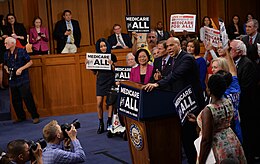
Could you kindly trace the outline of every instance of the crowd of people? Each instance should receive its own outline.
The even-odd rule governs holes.
[[[105,133],[105,127],[103,117],[104,100],[112,86],[115,85],[115,69],[117,58],[110,50],[115,49],[122,49],[131,48],[133,52],[126,55],[126,64],[132,68],[130,74],[130,81],[143,84],[143,89],[149,92],[156,88],[178,93],[186,87],[190,85],[194,91],[198,105],[194,112],[188,114],[188,120],[183,125],[181,129],[182,146],[187,157],[189,164],[205,163],[211,148],[217,164],[227,159],[233,160],[239,163],[251,163],[260,156],[259,147],[259,134],[255,133],[255,128],[259,123],[257,105],[256,101],[260,98],[260,59],[258,51],[258,42],[260,45],[260,36],[258,32],[259,23],[250,13],[244,28],[240,23],[239,15],[232,16],[232,22],[227,28],[229,43],[228,47],[223,47],[220,40],[218,47],[214,47],[205,40],[205,26],[213,28],[211,17],[204,16],[201,27],[198,35],[190,34],[184,30],[182,35],[178,35],[173,31],[169,32],[165,31],[162,20],[158,22],[155,28],[146,34],[142,34],[133,32],[131,36],[121,31],[121,25],[116,24],[112,27],[114,33],[107,38],[99,38],[96,43],[96,53],[111,54],[111,58],[108,62],[111,66],[111,70],[91,70],[96,76],[96,89],[97,111],[99,122],[97,134]],[[19,122],[26,119],[22,103],[23,99],[34,123],[40,122],[36,107],[30,90],[28,69],[32,64],[30,57],[24,48],[27,42],[27,35],[23,24],[17,22],[15,15],[8,13],[6,25],[2,23],[0,27],[1,36],[0,43],[5,45],[6,52],[3,54],[1,49],[1,64],[9,75],[9,85],[12,95],[12,102]],[[52,121],[43,128],[43,136],[47,143],[47,147],[42,150],[39,145],[33,152],[37,163],[76,163],[85,161],[85,154],[76,136],[78,130],[72,125],[70,130],[62,131],[57,121]],[[78,20],[73,20],[71,10],[64,10],[63,19],[55,23],[54,38],[57,42],[57,53],[75,53],[80,45],[81,33]],[[33,54],[48,54],[49,29],[42,27],[42,21],[40,17],[35,17],[29,36],[29,41],[32,45]],[[29,151],[30,146],[25,140],[18,140],[8,143],[8,152],[10,160],[17,163],[21,160],[30,160],[25,152]],[[112,125],[113,104],[106,101],[106,105],[108,112],[107,127]],[[194,141],[201,136],[200,151],[196,152]],[[201,57],[200,46],[205,46],[205,55]],[[142,39],[141,35],[146,37],[145,43]],[[66,139],[64,132],[68,135]]]

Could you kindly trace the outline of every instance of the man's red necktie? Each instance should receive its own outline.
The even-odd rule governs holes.
[[[249,44],[252,45],[252,37],[250,37],[249,40]]]

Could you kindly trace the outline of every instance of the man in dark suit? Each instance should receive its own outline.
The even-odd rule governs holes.
[[[179,39],[174,37],[171,37],[166,41],[167,51],[170,56],[173,57],[173,62],[171,72],[164,78],[160,80],[156,83],[149,83],[143,87],[145,90],[150,91],[154,88],[168,85],[172,91],[177,93],[181,91],[189,85],[191,85],[195,94],[197,100],[198,106],[195,110],[193,114],[198,115],[201,110],[205,107],[205,103],[199,77],[199,71],[194,57],[186,52],[181,50],[181,47]],[[182,127],[182,142],[185,153],[188,159],[188,163],[195,164],[197,155],[196,150],[194,145],[194,141],[198,136],[196,130],[196,124],[186,121]]]
[[[57,53],[76,53],[78,48],[80,47],[81,33],[79,22],[76,20],[72,19],[72,15],[70,10],[64,10],[63,15],[63,19],[57,22],[53,33],[54,35],[54,39],[57,40]]]
[[[242,40],[245,44],[247,48],[247,56],[255,65],[257,69],[257,73],[256,73],[258,76],[257,82],[258,84],[256,90],[256,96],[255,94],[256,100],[259,100],[260,98],[260,77],[259,79],[260,71],[260,58],[259,53],[256,52],[258,49],[258,52],[260,52],[257,43],[260,43],[260,33],[258,32],[259,24],[257,20],[255,19],[250,19],[246,24],[246,32],[247,36],[243,38],[242,39]],[[257,153],[254,154],[256,154],[255,156],[259,157],[260,155],[260,150],[257,148],[256,149]],[[257,147],[259,147],[260,145],[260,141],[258,141],[258,142],[254,144]],[[260,113],[259,113],[255,115],[259,115]],[[260,135],[258,135],[258,139],[260,136]]]
[[[157,45],[160,57],[159,57],[154,60],[153,67],[154,65],[152,75],[150,79],[150,82],[153,83],[158,81],[167,76],[171,71],[172,60],[173,58],[167,53],[166,48],[166,40],[161,40]],[[169,88],[166,86],[164,87],[159,88],[162,89],[168,90]]]
[[[247,36],[243,37],[242,40],[248,49],[251,45],[256,45],[256,43],[260,43],[260,34],[257,32],[258,28],[259,25],[257,20],[255,19],[251,19],[253,20],[249,20],[246,24],[246,30]]]
[[[157,40],[158,42],[162,40],[167,40],[170,36],[169,32],[168,32],[164,30],[163,29],[163,22],[162,21],[158,21],[157,24],[156,28],[157,36]]]
[[[121,32],[121,26],[119,24],[115,24],[113,27],[114,34],[113,34],[108,37],[108,41],[112,49],[121,49],[132,48],[132,43],[130,38],[128,34],[122,33]]]
[[[255,99],[257,79],[256,72],[256,68],[252,61],[246,56],[246,46],[242,41],[238,40],[232,40],[230,44],[231,50],[231,55],[235,62],[237,69],[237,75],[239,83],[241,90],[239,106],[239,110],[241,121],[241,126],[243,138],[243,147],[248,163],[252,163],[255,152],[260,147],[254,147],[257,145],[259,138],[256,138],[255,130],[254,126],[259,125],[259,114],[258,110],[256,106],[256,99]]]

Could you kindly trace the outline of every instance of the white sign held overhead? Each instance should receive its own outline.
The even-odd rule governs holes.
[[[196,20],[196,15],[192,14],[173,14],[172,16],[171,14],[170,23],[170,31],[174,30],[174,32],[183,32],[183,30],[185,30],[189,32],[195,32]]]

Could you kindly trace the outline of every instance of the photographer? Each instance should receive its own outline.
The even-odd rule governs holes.
[[[71,123],[70,130],[66,128],[63,132],[61,128],[61,127],[56,120],[54,120],[49,123],[43,128],[43,136],[45,140],[47,143],[47,147],[43,149],[43,158],[44,164],[53,164],[53,163],[57,164],[59,163],[64,164],[81,163],[85,161],[85,154],[78,139],[77,138],[77,131],[74,125],[72,124]],[[68,138],[65,138],[65,132],[68,136]],[[70,148],[70,145],[71,144],[72,148],[70,150],[66,150]],[[71,140],[69,145],[68,143],[67,140]]]
[[[17,120],[16,122],[20,122],[26,120],[26,115],[24,111],[23,106],[22,100],[24,100],[26,106],[28,111],[31,114],[33,121],[34,124],[39,123],[39,115],[37,111],[33,97],[30,89],[29,74],[28,68],[33,64],[31,60],[29,55],[27,54],[26,50],[19,48],[16,47],[16,41],[15,39],[11,37],[7,37],[5,40],[5,45],[7,50],[4,55],[4,67],[9,75],[9,84],[11,91],[12,99],[12,103],[18,119]]]
[[[7,156],[8,156],[11,163],[24,164],[28,161],[31,161],[32,164],[43,164],[42,157],[42,150],[40,145],[38,142],[37,145],[38,145],[36,150],[32,150],[26,140],[20,139],[16,140],[15,140],[8,143],[7,148]]]

